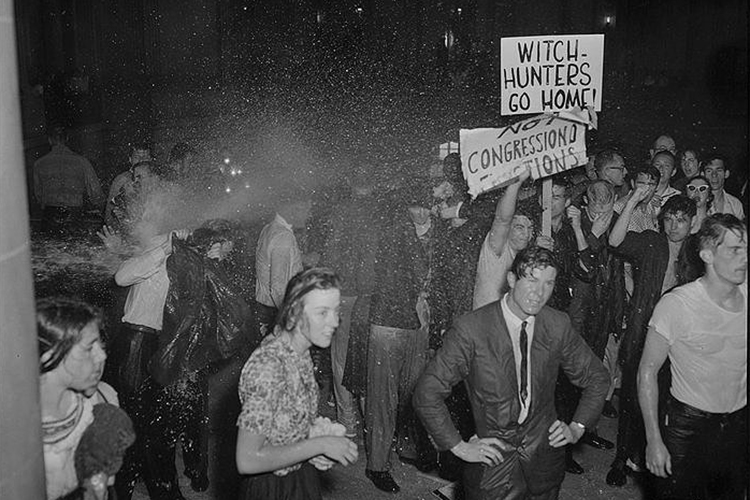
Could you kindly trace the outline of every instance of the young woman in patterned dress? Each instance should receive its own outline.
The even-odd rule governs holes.
[[[313,268],[302,272],[293,277],[288,285],[275,330],[251,356],[243,368],[238,391],[243,408],[237,422],[239,428],[235,459],[239,471],[243,476],[240,499],[283,499],[315,500],[322,498],[316,469],[325,470],[337,463],[347,465],[357,460],[357,445],[344,436],[329,436],[309,437],[317,413],[318,391],[309,350],[313,345],[324,348],[329,346],[339,322],[340,285],[338,276],[329,269]]]

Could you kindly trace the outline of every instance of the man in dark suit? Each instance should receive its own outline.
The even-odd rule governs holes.
[[[469,464],[464,471],[464,491],[467,499],[556,499],[565,473],[564,445],[577,442],[587,427],[592,427],[600,414],[609,385],[609,377],[605,368],[580,336],[573,331],[568,316],[545,306],[553,290],[557,271],[554,255],[546,249],[534,246],[519,252],[507,277],[511,289],[504,297],[456,320],[446,336],[442,347],[431,361],[418,382],[413,399],[415,409],[440,450],[449,450]],[[453,386],[463,380],[467,384],[477,432],[468,442],[464,441],[453,425],[444,401]],[[562,369],[573,384],[583,389],[580,401],[570,425],[557,419],[554,402],[554,393],[558,369]]]

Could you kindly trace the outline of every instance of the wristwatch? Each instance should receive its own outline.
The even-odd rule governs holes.
[[[586,430],[586,426],[580,423],[575,421],[571,421],[571,425],[575,425],[579,427],[583,431],[585,432]]]

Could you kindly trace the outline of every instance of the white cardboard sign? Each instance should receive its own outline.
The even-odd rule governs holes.
[[[595,111],[601,111],[604,44],[604,34],[588,35],[570,35],[500,38],[500,90],[502,115],[548,113],[578,108],[593,107]]]

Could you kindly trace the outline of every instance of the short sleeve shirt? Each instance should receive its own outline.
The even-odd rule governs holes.
[[[700,279],[675,289],[664,296],[656,306],[649,325],[670,344],[669,353],[672,375],[672,395],[680,401],[701,410],[714,413],[730,413],[747,405],[747,284],[740,285],[740,290],[744,298],[742,311],[736,312],[727,311],[711,300]]]
[[[473,298],[473,310],[500,299],[503,294],[507,291],[507,274],[510,270],[515,257],[515,253],[506,242],[502,252],[499,256],[490,247],[488,234],[485,238],[480,253],[477,265],[477,270]]]
[[[239,428],[252,434],[263,435],[271,446],[281,446],[295,443],[307,438],[317,412],[318,388],[314,376],[312,359],[308,351],[301,355],[296,352],[286,336],[269,335],[244,365],[239,382],[239,395],[242,407],[237,423]],[[273,472],[277,475],[284,475],[299,468],[299,464]]]

